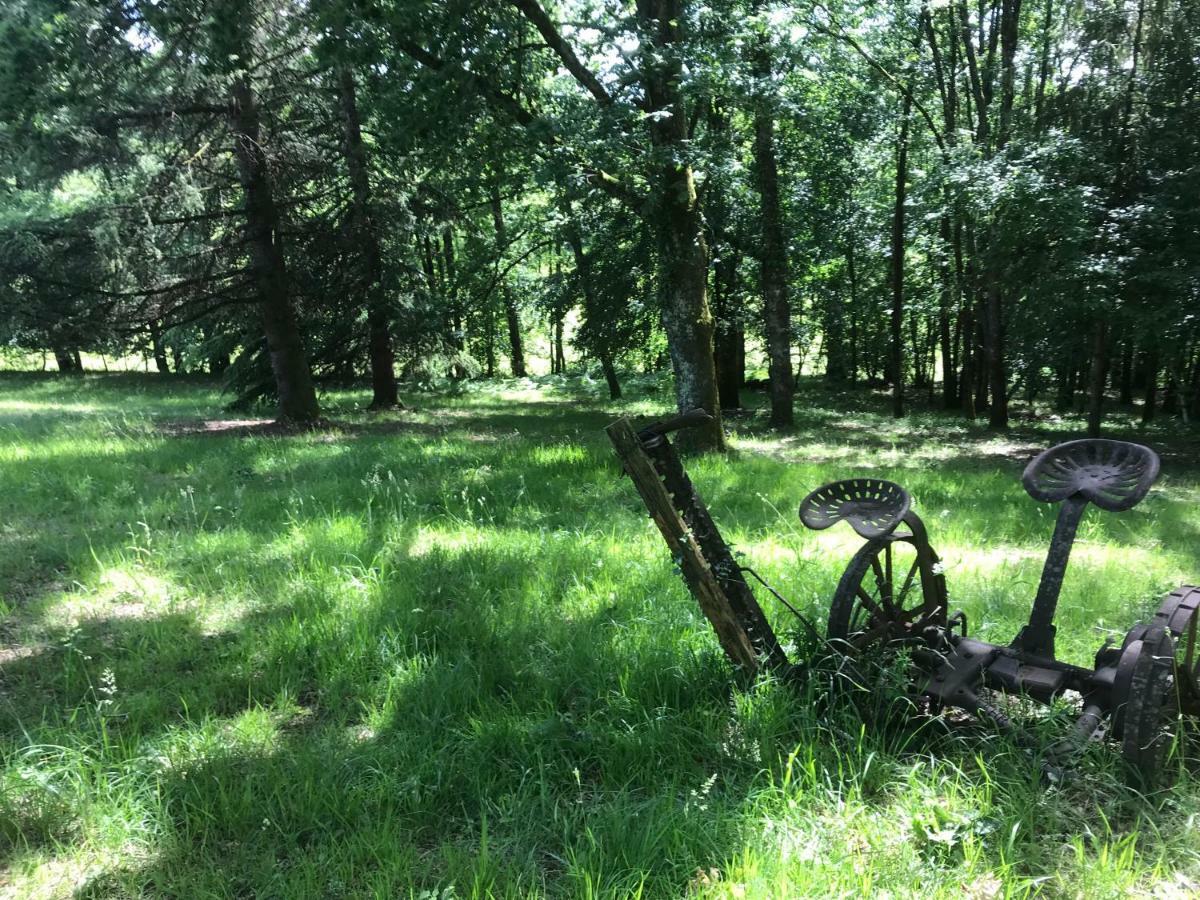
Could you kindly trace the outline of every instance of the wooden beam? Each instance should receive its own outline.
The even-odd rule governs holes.
[[[712,626],[725,653],[735,666],[750,674],[757,672],[759,661],[750,639],[711,568],[674,505],[667,490],[627,419],[623,418],[609,426],[606,431],[617,453],[678,565],[686,584]]]

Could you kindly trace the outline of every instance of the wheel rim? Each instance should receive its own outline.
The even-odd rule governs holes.
[[[1129,642],[1122,652],[1115,692],[1114,734],[1120,741],[1123,756],[1144,786],[1152,786],[1164,779],[1163,767],[1172,736],[1171,730],[1175,709],[1172,701],[1175,694],[1171,661],[1175,656],[1175,643],[1169,631],[1159,623],[1144,630],[1142,637]]]
[[[843,642],[859,652],[876,645],[902,644],[919,639],[927,625],[945,625],[945,607],[938,597],[944,596],[942,576],[931,571],[937,557],[930,549],[924,566],[917,546],[909,534],[870,541],[859,550],[844,574],[836,592],[831,609],[828,632],[829,639]]]
[[[1179,707],[1182,712],[1192,715],[1200,715],[1200,648],[1197,644],[1198,630],[1200,623],[1200,588],[1189,586],[1178,589],[1168,595],[1155,616],[1155,623],[1162,626],[1171,634],[1175,644],[1175,682]]]

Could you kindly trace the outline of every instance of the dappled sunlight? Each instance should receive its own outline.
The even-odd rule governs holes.
[[[588,458],[585,449],[577,445],[565,444],[536,447],[529,454],[532,463],[543,466],[568,466],[585,462]]]
[[[1061,799],[1040,810],[1025,792],[1029,765],[972,736],[865,729],[853,710],[829,703],[819,684],[756,683],[735,691],[718,645],[602,434],[613,407],[579,400],[556,422],[564,403],[527,388],[447,398],[448,410],[395,414],[430,433],[380,428],[364,417],[319,434],[168,434],[155,426],[195,399],[129,410],[130,427],[116,427],[104,414],[4,439],[11,511],[0,533],[0,562],[14,585],[0,667],[6,779],[0,787],[0,816],[11,815],[9,869],[24,896],[55,882],[98,896],[152,886],[218,892],[266,853],[286,894],[320,893],[332,865],[347,882],[378,867],[379,846],[413,848],[380,883],[475,877],[485,817],[489,858],[502,858],[533,885],[550,866],[558,885],[632,889],[623,874],[643,871],[661,894],[729,897],[783,894],[785,885],[868,893],[883,882],[916,888],[930,863],[963,884],[1047,875],[1032,812],[1066,822]],[[967,610],[973,633],[1007,641],[1028,612],[1056,510],[1030,500],[1017,481],[1021,461],[982,454],[967,440],[961,455],[918,466],[876,454],[879,475],[894,474],[913,494],[946,564],[952,604]],[[745,443],[769,441],[744,420],[740,453],[690,460],[689,470],[734,550],[820,628],[840,575],[862,541],[846,526],[807,532],[795,512],[815,486],[856,470],[855,456],[815,463],[829,432],[794,435],[795,463]],[[1192,475],[1181,471],[1135,511],[1117,516],[1088,513],[1064,585],[1059,637],[1067,658],[1086,663],[1106,636],[1118,638],[1170,588],[1200,568]],[[755,583],[757,594],[784,640],[804,629]],[[1083,871],[1108,844],[1096,843],[1063,871]],[[1088,783],[1108,785],[1105,756]],[[1075,819],[1100,821],[1088,806]],[[1117,868],[1095,883],[1119,882]]]
[[[260,545],[257,554],[262,561],[279,561],[304,562],[316,566],[330,562],[340,562],[361,552],[367,539],[366,527],[361,517],[349,514],[329,515],[318,512],[316,518],[308,519],[304,498],[294,495],[291,510],[293,524],[281,535]]]
[[[456,529],[452,531],[422,528],[418,532],[409,550],[409,556],[419,559],[435,552],[454,557],[473,547],[483,546],[495,541],[496,537],[481,530]]]
[[[0,898],[15,900],[60,900],[65,897],[89,896],[89,889],[102,874],[111,869],[152,864],[154,855],[145,844],[132,842],[126,845],[111,847],[82,846],[71,848],[70,854],[56,854],[50,851],[28,851],[17,855],[8,861],[9,879],[18,879],[19,888],[12,888],[0,881]]]
[[[135,566],[121,568],[109,567],[101,570],[94,590],[75,590],[66,602],[60,602],[52,608],[56,617],[64,617],[60,621],[73,623],[85,618],[138,619],[146,618],[172,609],[182,597],[178,586],[157,575]]]
[[[75,436],[64,433],[56,440],[41,440],[36,444],[0,444],[0,462],[36,462],[73,465],[82,460],[94,460],[106,459],[119,464],[122,458],[135,452],[133,447],[115,445],[112,439],[115,435],[103,435],[92,438]]]
[[[177,584],[136,564],[115,566],[100,566],[93,575],[86,576],[86,582],[76,581],[72,586],[48,593],[39,599],[36,621],[40,628],[69,628],[89,619],[117,620],[122,619],[144,619],[177,610],[183,601],[184,593]]]
[[[19,413],[29,416],[36,414],[40,416],[49,413],[94,414],[111,409],[106,405],[98,405],[94,403],[70,402],[51,402],[32,400],[7,399],[0,397],[0,416],[13,413]]]

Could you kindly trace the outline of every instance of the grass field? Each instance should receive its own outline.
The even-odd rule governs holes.
[[[822,704],[823,688],[761,681],[740,690],[600,431],[618,413],[649,415],[667,408],[660,389],[617,407],[580,382],[511,383],[458,396],[411,395],[409,413],[367,416],[362,393],[324,397],[334,428],[301,435],[229,420],[208,384],[135,375],[82,378],[4,375],[0,383],[0,892],[7,897],[799,897],[1197,896],[1200,892],[1200,783],[1185,770],[1173,790],[1145,797],[1125,786],[1113,751],[1097,746],[1065,785],[1046,787],[1029,752],[981,731],[862,723],[848,704]],[[864,470],[907,486],[946,560],[952,595],[984,639],[1007,640],[1028,610],[1055,512],[1025,495],[1017,476],[1032,451],[1074,432],[1072,419],[1002,437],[927,413],[896,424],[867,396],[835,396],[806,384],[796,433],[772,436],[753,415],[733,421],[735,453],[694,462],[690,470],[728,538],[796,604],[819,620],[856,540],[848,528],[804,532],[794,507],[818,483]],[[1163,429],[1143,438],[1164,451],[1164,477],[1147,501],[1124,515],[1088,512],[1065,588],[1058,625],[1064,654],[1080,663],[1153,609],[1167,589],[1200,578],[1200,454],[1196,436]],[[1059,734],[1054,721],[1030,726],[1047,744]],[[763,596],[782,634],[797,628]]]

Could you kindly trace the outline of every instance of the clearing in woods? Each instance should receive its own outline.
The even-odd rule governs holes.
[[[1144,798],[1122,784],[1116,754],[1097,746],[1073,780],[1049,790],[1039,782],[1036,758],[987,732],[865,724],[844,704],[821,705],[822,687],[761,682],[737,691],[714,638],[677,576],[631,485],[621,478],[602,428],[618,414],[662,414],[667,395],[653,384],[630,385],[634,400],[611,405],[578,380],[520,381],[454,396],[408,395],[411,412],[369,417],[359,392],[324,398],[333,427],[299,434],[222,414],[216,389],[202,382],[137,376],[66,378],[4,375],[0,392],[0,893],[10,897],[669,896],[715,897],[901,895],[1193,896],[1200,888],[1200,787],[1186,771],[1172,791]],[[1005,640],[1027,612],[1056,510],[1029,500],[1017,478],[1032,450],[1079,433],[1075,419],[1002,437],[929,413],[896,423],[870,401],[802,384],[797,429],[781,438],[761,429],[762,417],[732,418],[734,454],[695,460],[690,470],[730,542],[818,622],[857,540],[847,528],[807,533],[796,519],[796,503],[818,483],[866,470],[909,488],[947,565],[952,596],[984,639]],[[1147,501],[1122,516],[1089,510],[1070,567],[1058,619],[1065,657],[1087,663],[1104,635],[1118,639],[1174,585],[1200,579],[1200,458],[1194,438],[1163,427],[1140,438],[1163,451],[1164,476]],[[782,635],[797,634],[785,611],[761,597]]]

